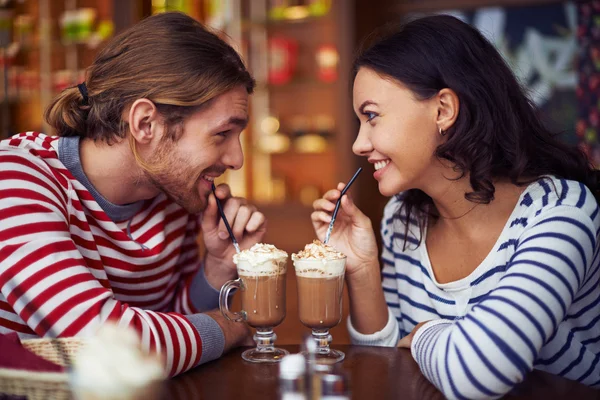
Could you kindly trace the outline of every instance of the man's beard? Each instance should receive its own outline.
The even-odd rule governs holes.
[[[197,184],[191,187],[189,180],[183,178],[177,173],[170,174],[163,172],[156,174],[152,174],[145,172],[147,179],[156,187],[168,197],[183,208],[190,213],[195,214],[199,213],[207,207],[209,192],[204,197],[198,193]]]
[[[144,171],[145,178],[172,200],[190,213],[194,214],[199,213],[207,207],[209,191],[205,194],[200,194],[198,189],[199,179],[205,173],[204,171],[200,174],[192,175],[190,166],[192,163],[178,156],[173,145],[165,143],[159,148],[155,152],[149,160],[149,165],[159,165],[160,169],[155,172]]]

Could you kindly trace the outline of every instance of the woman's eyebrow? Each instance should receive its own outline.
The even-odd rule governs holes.
[[[364,112],[364,108],[369,105],[376,105],[378,104],[371,100],[366,100],[361,104],[359,108],[359,112],[362,114]]]

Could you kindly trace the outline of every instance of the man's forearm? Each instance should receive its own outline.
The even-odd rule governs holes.
[[[210,317],[219,325],[224,337],[224,342],[223,353],[226,353],[232,349],[241,346],[249,346],[254,345],[251,336],[251,332],[246,323],[240,322],[234,322],[227,319],[223,316],[219,310],[215,310],[202,314]]]

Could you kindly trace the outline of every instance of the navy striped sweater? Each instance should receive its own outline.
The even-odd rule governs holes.
[[[360,334],[348,323],[351,336],[354,343],[387,346],[395,346],[399,338],[410,333],[418,322],[432,320],[419,329],[413,339],[411,351],[423,374],[449,398],[497,398],[509,392],[533,367],[600,389],[600,267],[598,237],[600,229],[600,218],[598,205],[590,190],[579,182],[546,177],[530,185],[523,193],[492,250],[480,265],[468,277],[442,285],[436,281],[428,257],[424,231],[422,244],[417,247],[419,232],[415,220],[411,223],[407,249],[403,249],[405,228],[397,213],[401,204],[401,196],[394,197],[386,207],[381,231],[384,247],[382,252],[383,272],[383,288],[390,316],[387,326],[381,331],[371,335]]]

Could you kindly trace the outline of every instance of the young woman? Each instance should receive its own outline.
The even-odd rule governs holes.
[[[350,295],[351,315],[347,325],[356,344],[409,347],[425,376],[449,398],[495,398],[507,393],[534,367],[594,387],[600,387],[600,300],[598,176],[581,152],[558,141],[540,122],[533,107],[499,53],[477,30],[451,16],[434,16],[412,21],[362,52],[355,62],[353,104],[361,126],[352,151],[373,163],[380,193],[392,197],[385,209],[382,227],[382,274],[372,224],[347,195],[342,198],[342,206],[330,243],[348,256],[346,277]],[[323,239],[342,184],[315,202],[312,220],[318,236]]]

